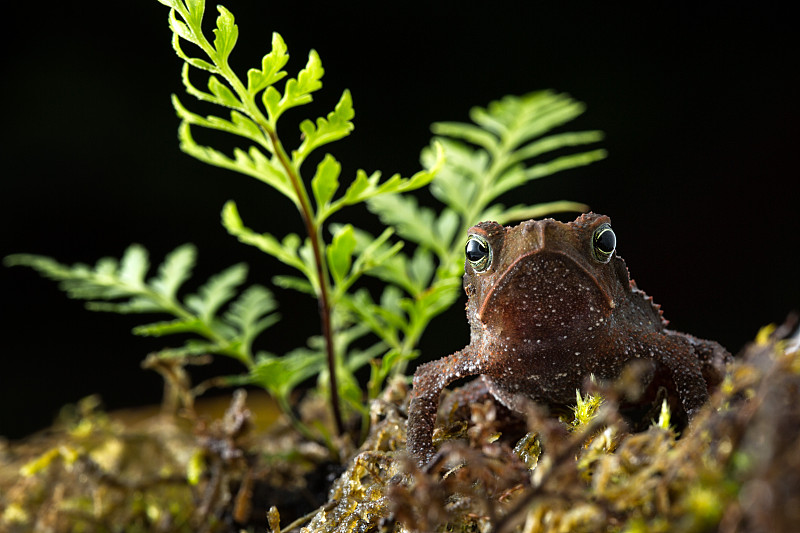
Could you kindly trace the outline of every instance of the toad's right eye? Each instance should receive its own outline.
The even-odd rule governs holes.
[[[611,259],[616,247],[616,238],[614,233],[609,224],[604,224],[597,229],[592,238],[593,248],[593,254],[595,259],[599,262],[604,263],[608,263]]]

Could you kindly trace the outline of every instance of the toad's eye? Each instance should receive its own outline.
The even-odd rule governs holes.
[[[479,235],[470,235],[465,247],[465,254],[467,259],[473,268],[477,273],[481,273],[487,270],[491,264],[492,256],[491,248],[485,238]]]
[[[603,224],[594,233],[592,241],[593,246],[592,250],[595,259],[602,263],[608,263],[613,255],[616,245],[616,238],[614,233],[609,224]]]

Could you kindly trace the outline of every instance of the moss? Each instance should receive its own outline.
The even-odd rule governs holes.
[[[800,358],[792,343],[780,339],[786,328],[766,330],[736,358],[724,383],[681,435],[672,430],[669,410],[663,406],[659,417],[646,431],[630,433],[611,400],[603,403],[597,395],[578,396],[573,420],[559,421],[534,408],[528,416],[528,434],[515,446],[503,438],[505,412],[491,404],[472,405],[468,427],[456,432],[440,432],[439,455],[425,471],[419,469],[401,453],[362,449],[330,494],[329,509],[315,518],[303,532],[393,531],[612,532],[717,531],[790,530],[800,521],[800,438]],[[356,480],[358,494],[380,494],[380,509],[360,506],[341,487]],[[403,406],[397,406],[389,430],[398,432],[393,442],[401,448],[405,426],[395,418]],[[386,421],[375,426],[387,432]],[[358,521],[351,515],[365,511]]]
[[[612,388],[580,397],[572,418],[565,422],[532,404],[525,422],[491,401],[459,407],[460,420],[450,420],[438,433],[439,455],[426,470],[419,469],[405,451],[407,385],[395,380],[370,407],[371,432],[331,485],[326,467],[331,458],[323,446],[300,440],[284,419],[266,430],[250,424],[250,411],[239,394],[216,422],[159,415],[127,424],[98,410],[96,401],[88,401],[67,412],[58,427],[19,443],[0,443],[0,528],[4,531],[259,531],[268,526],[273,531],[333,532],[494,531],[556,532],[787,531],[800,522],[800,356],[793,342],[781,339],[786,328],[777,328],[746,348],[731,367],[727,378],[689,427],[679,434],[671,428],[666,411],[644,431],[632,433],[617,411]],[[312,398],[299,411],[314,418],[324,407]]]

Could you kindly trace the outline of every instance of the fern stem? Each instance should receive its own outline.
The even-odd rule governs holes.
[[[269,136],[272,143],[274,152],[287,174],[298,198],[301,216],[311,243],[314,257],[319,295],[318,306],[320,317],[322,334],[325,342],[327,361],[329,372],[329,383],[331,407],[337,434],[344,435],[344,428],[341,413],[336,365],[335,351],[331,318],[330,290],[327,269],[323,258],[320,232],[314,221],[313,212],[307,192],[298,174],[291,163],[274,130],[270,128],[265,130]]]
[[[220,73],[231,85],[244,105],[243,111],[250,115],[267,135],[271,143],[273,152],[284,168],[297,198],[297,205],[311,243],[314,257],[319,295],[318,304],[322,334],[325,340],[327,360],[329,371],[331,408],[338,436],[344,433],[338,390],[338,384],[331,318],[330,289],[326,265],[323,257],[320,231],[316,224],[308,193],[297,171],[292,164],[277,135],[276,131],[255,103],[253,95],[249,94],[245,86],[232,70],[226,61],[219,61],[219,57],[199,30],[198,33],[202,39],[201,46],[204,50],[220,67]]]

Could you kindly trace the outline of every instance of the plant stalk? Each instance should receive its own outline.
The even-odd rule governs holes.
[[[337,434],[344,435],[344,427],[341,414],[331,316],[330,290],[327,270],[322,252],[320,231],[315,222],[313,212],[307,192],[298,174],[292,165],[277,135],[275,128],[271,126],[255,103],[254,98],[231,69],[226,60],[218,61],[216,51],[208,42],[199,28],[192,28],[198,39],[198,44],[219,66],[219,71],[231,85],[244,105],[244,111],[257,121],[269,138],[275,154],[286,171],[298,200],[300,213],[312,246],[319,288],[319,311],[322,334],[325,340],[329,377],[331,407]],[[181,15],[188,21],[187,13],[181,11]]]
[[[267,132],[273,145],[274,151],[287,173],[298,197],[301,216],[311,243],[314,256],[319,292],[318,307],[322,333],[325,343],[329,375],[330,401],[337,435],[344,435],[344,425],[342,420],[339,396],[334,343],[331,316],[330,291],[326,268],[322,254],[319,229],[315,225],[313,215],[308,196],[278,139],[276,133],[269,128]]]

